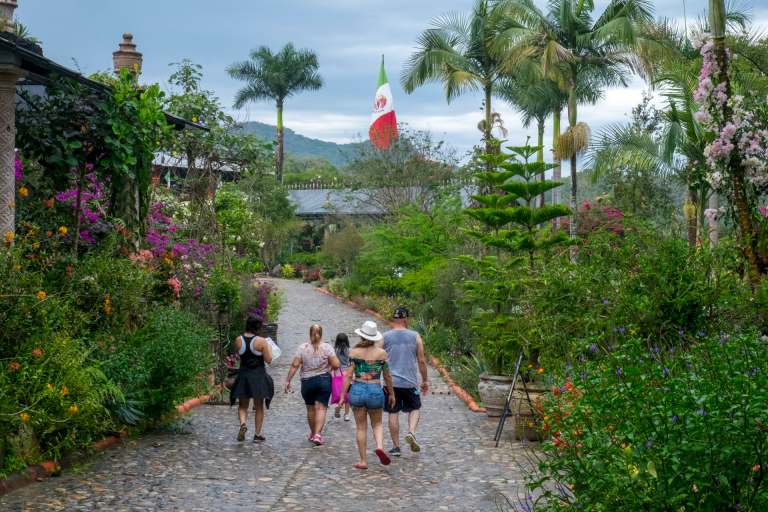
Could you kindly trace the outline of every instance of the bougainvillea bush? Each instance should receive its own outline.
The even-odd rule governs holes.
[[[763,483],[768,472],[768,410],[764,394],[768,384],[768,337],[755,330],[732,329],[724,333],[679,332],[675,344],[665,347],[635,336],[636,331],[629,325],[582,348],[582,358],[568,370],[548,376],[554,390],[550,398],[538,402],[540,437],[545,440],[533,454],[536,469],[525,479],[531,495],[541,493],[533,510],[680,511],[767,510],[768,491]]]

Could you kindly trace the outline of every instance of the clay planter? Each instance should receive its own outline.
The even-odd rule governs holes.
[[[233,368],[227,368],[227,376],[224,380],[224,386],[227,390],[231,390],[233,386],[236,377],[238,376],[239,368],[235,367]]]
[[[512,381],[512,376],[497,376],[485,374],[479,374],[478,392],[481,398],[487,414],[490,417],[500,417],[503,411]]]

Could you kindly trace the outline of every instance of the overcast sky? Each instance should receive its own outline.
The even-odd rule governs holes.
[[[385,53],[387,74],[392,88],[397,118],[415,128],[429,129],[463,153],[479,142],[478,122],[481,118],[481,94],[471,94],[447,104],[440,84],[424,86],[408,96],[398,84],[402,65],[414,48],[415,37],[430,26],[430,20],[447,11],[469,11],[472,0],[391,0],[375,2],[364,0],[228,0],[216,2],[197,0],[134,0],[128,3],[111,0],[19,0],[18,18],[42,42],[45,55],[63,65],[74,67],[73,58],[85,74],[112,69],[112,52],[117,50],[124,32],[132,32],[137,49],[144,54],[142,82],[164,82],[173,70],[167,64],[187,58],[203,66],[203,87],[216,92],[226,107],[230,108],[235,91],[243,85],[227,77],[224,71],[230,63],[247,58],[251,48],[265,44],[276,50],[288,41],[319,53],[320,71],[327,85],[321,91],[304,93],[286,102],[284,124],[302,135],[329,141],[348,142],[353,135],[368,130],[381,56]],[[619,121],[639,102],[644,84],[637,79],[630,88],[608,91],[606,100],[596,106],[579,108],[580,119],[590,125],[594,133],[607,123]],[[510,108],[496,100],[494,109],[500,112],[509,130],[510,143],[524,142],[525,135],[535,136],[535,128],[525,129]],[[275,105],[263,103],[232,113],[242,118],[276,125]],[[656,1],[656,16],[683,18],[683,0]],[[768,4],[762,0],[753,5],[757,25],[768,28]],[[688,20],[703,12],[707,0],[689,0],[686,4]],[[545,144],[551,146],[551,126],[548,122]],[[601,12],[607,0],[597,0],[596,14]]]

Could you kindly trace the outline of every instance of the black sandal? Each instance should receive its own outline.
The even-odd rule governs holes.
[[[254,435],[253,442],[256,443],[263,442],[266,440],[265,437],[264,437],[260,435]]]

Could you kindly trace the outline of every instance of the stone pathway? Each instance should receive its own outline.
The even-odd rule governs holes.
[[[29,486],[0,498],[1,511],[63,510],[156,511],[340,511],[383,510],[436,511],[440,510],[495,511],[501,493],[512,496],[523,492],[520,464],[525,462],[524,453],[506,438],[494,449],[492,440],[496,422],[488,420],[484,414],[472,412],[454,395],[431,366],[430,379],[434,393],[425,397],[417,436],[423,451],[412,454],[403,439],[404,453],[387,467],[378,464],[369,427],[369,469],[365,472],[352,467],[358,461],[354,421],[333,418],[332,407],[323,433],[326,445],[318,448],[305,440],[308,431],[298,375],[293,378],[294,393],[286,395],[282,391],[287,371],[297,346],[307,340],[310,325],[317,322],[324,327],[324,341],[332,341],[338,332],[347,332],[354,343],[358,339],[352,332],[366,320],[376,320],[381,331],[389,330],[387,325],[306,285],[292,281],[278,281],[286,291],[288,305],[279,319],[279,342],[284,354],[270,369],[277,392],[266,417],[262,433],[268,440],[259,446],[252,443],[252,415],[248,419],[249,431],[243,444],[235,441],[238,425],[235,407],[204,404],[185,415],[187,434],[165,431],[137,439],[128,439],[115,448],[94,457],[89,464]],[[407,433],[406,416],[401,414],[401,436]],[[385,450],[391,448],[385,415]]]

